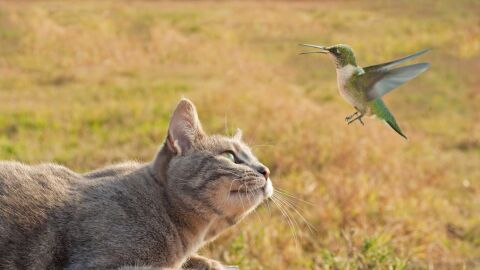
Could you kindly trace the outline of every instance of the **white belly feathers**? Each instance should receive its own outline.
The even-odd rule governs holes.
[[[336,69],[337,77],[337,81],[338,89],[340,94],[347,102],[353,106],[357,105],[355,100],[350,94],[349,96],[349,91],[346,90],[346,83],[351,76],[353,75],[357,68],[357,67],[354,66],[349,64],[343,67],[339,68]]]

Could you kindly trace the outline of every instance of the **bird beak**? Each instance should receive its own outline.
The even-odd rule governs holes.
[[[320,49],[319,51],[315,51],[305,52],[300,53],[300,54],[304,54],[319,53],[325,54],[329,53],[328,49],[324,46],[308,44],[298,44],[301,46],[310,47]]]

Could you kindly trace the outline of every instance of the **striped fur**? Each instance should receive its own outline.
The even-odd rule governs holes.
[[[152,162],[143,164],[132,162],[114,165],[84,174],[79,174],[59,165],[50,164],[30,166],[15,162],[0,162],[0,269],[185,269],[229,269],[215,261],[194,254],[200,247],[242,219],[273,192],[268,174],[238,135],[233,138],[215,135],[209,137],[203,132],[194,105],[187,100],[182,100],[173,113],[166,140]],[[224,151],[232,151],[241,162],[235,163],[223,156]]]

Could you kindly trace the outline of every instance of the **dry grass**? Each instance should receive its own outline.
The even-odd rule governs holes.
[[[0,158],[36,162],[51,161],[61,163],[81,171],[126,159],[150,160],[163,138],[170,112],[180,96],[188,96],[197,104],[206,130],[222,133],[240,126],[262,160],[272,168],[275,185],[313,204],[296,204],[317,230],[311,233],[298,217],[297,244],[288,224],[278,210],[263,207],[230,233],[206,248],[202,252],[246,269],[412,269],[432,267],[436,269],[480,269],[480,79],[480,26],[478,1],[429,1],[419,3],[410,1],[330,2],[68,2],[0,3]],[[410,140],[406,142],[379,121],[367,120],[365,128],[359,125],[347,126],[342,119],[353,110],[336,94],[334,66],[327,57],[315,56],[298,56],[300,42],[331,44],[346,43],[355,47],[361,65],[373,64],[429,47],[434,49],[424,58],[433,64],[428,72],[384,98]]]

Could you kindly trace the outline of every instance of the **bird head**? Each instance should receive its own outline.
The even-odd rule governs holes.
[[[340,68],[350,64],[351,65],[356,66],[356,62],[355,55],[351,47],[347,45],[341,44],[334,45],[329,47],[317,45],[307,44],[301,44],[301,46],[311,47],[316,48],[321,50],[317,51],[313,51],[300,53],[302,54],[319,53],[328,54],[332,56],[335,61],[337,68]]]

